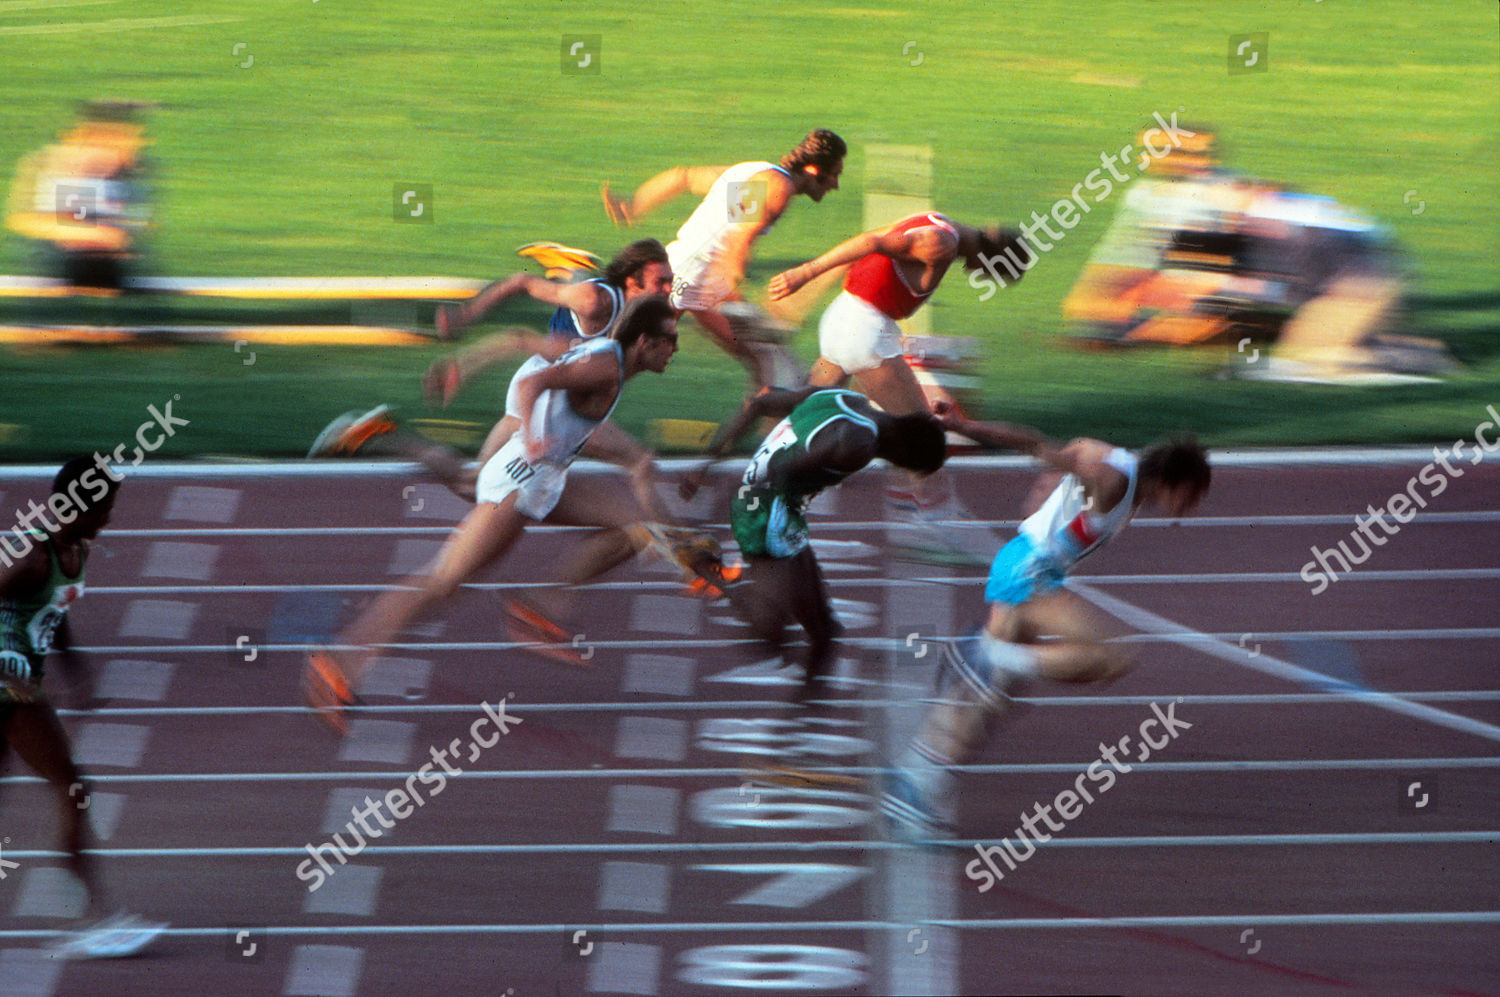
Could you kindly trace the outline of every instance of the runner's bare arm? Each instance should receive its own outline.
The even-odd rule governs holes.
[[[662,503],[654,484],[660,478],[654,454],[613,422],[606,421],[597,427],[586,442],[581,452],[585,456],[610,462],[622,467],[629,472],[632,488],[638,501],[653,521],[667,523],[675,521]]]
[[[816,386],[806,386],[798,389],[766,388],[746,401],[738,413],[720,426],[708,447],[708,459],[702,466],[684,475],[679,486],[679,495],[689,501],[701,486],[709,468],[729,450],[745,432],[762,417],[784,417],[809,396],[824,388]]]
[[[770,300],[779,300],[788,296],[824,272],[855,261],[877,251],[896,258],[909,255],[913,242],[913,232],[892,233],[888,227],[866,232],[846,240],[815,259],[783,272],[773,277],[768,289]]]
[[[1083,486],[1085,497],[1098,512],[1108,512],[1123,497],[1128,487],[1127,476],[1110,465],[1106,459],[1115,448],[1109,444],[1095,439],[1077,438],[1060,448],[1038,456],[1047,464],[1058,471],[1074,475]]]
[[[714,183],[730,167],[726,165],[707,165],[703,166],[677,166],[652,176],[638,186],[628,201],[615,198],[605,185],[605,197],[614,204],[615,211],[621,211],[623,219],[633,222],[655,210],[666,203],[685,193],[690,193],[700,198],[706,196]]]
[[[591,393],[619,391],[620,375],[618,365],[613,357],[596,353],[575,358],[567,362],[553,364],[519,379],[516,383],[521,425],[519,429],[529,457],[535,457],[542,451],[544,441],[533,438],[530,423],[537,399],[544,390],[581,391]]]
[[[476,295],[448,313],[448,332],[456,331],[478,322],[492,309],[506,300],[524,294],[538,301],[557,307],[567,307],[585,317],[594,315],[608,308],[608,296],[599,285],[588,282],[562,283],[522,272],[494,282],[481,289]]]
[[[1039,431],[1028,426],[998,422],[980,422],[968,418],[954,408],[950,402],[940,401],[934,409],[945,430],[957,433],[987,448],[1015,451],[1035,457],[1050,465],[1055,464],[1057,445]]]

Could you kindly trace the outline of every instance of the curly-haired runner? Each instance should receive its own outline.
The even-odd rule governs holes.
[[[114,958],[137,954],[167,927],[124,913],[106,914],[109,905],[92,860],[86,852],[87,821],[77,799],[87,799],[87,783],[72,759],[68,737],[41,687],[47,653],[55,648],[67,652],[71,642],[67,622],[70,606],[83,594],[85,565],[92,541],[109,521],[120,479],[100,458],[74,457],[56,473],[45,507],[33,505],[21,522],[40,522],[40,528],[14,529],[0,540],[0,701],[0,759],[10,749],[49,784],[62,825],[62,841],[69,869],[85,887],[88,903],[76,929],[65,938],[59,952],[73,958]]]
[[[776,164],[765,161],[749,161],[730,166],[675,167],[644,182],[629,200],[614,196],[606,183],[602,191],[606,211],[617,224],[630,223],[682,193],[690,192],[704,198],[667,247],[674,274],[672,305],[691,313],[708,335],[750,370],[754,387],[769,386],[773,378],[768,359],[737,336],[720,305],[740,299],[737,290],[745,274],[753,244],[775,224],[795,196],[806,195],[816,203],[838,186],[847,150],[845,142],[831,130],[814,129]]]

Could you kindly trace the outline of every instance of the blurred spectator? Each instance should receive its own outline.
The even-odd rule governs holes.
[[[1200,127],[1197,139],[1151,164],[1146,175],[1128,187],[1117,215],[1063,305],[1064,317],[1076,333],[1097,343],[1190,345],[1210,342],[1276,344],[1276,356],[1266,363],[1238,365],[1247,375],[1305,380],[1380,379],[1391,373],[1430,373],[1452,366],[1440,342],[1396,335],[1407,277],[1386,229],[1329,198],[1295,192],[1277,184],[1236,174],[1221,167],[1212,130]]]
[[[146,167],[142,152],[147,143],[144,126],[135,120],[145,105],[118,101],[95,101],[84,104],[77,122],[64,130],[56,141],[20,159],[7,206],[6,228],[46,245],[53,272],[73,285],[119,289],[139,253],[139,241],[148,225],[150,212],[144,182]]]

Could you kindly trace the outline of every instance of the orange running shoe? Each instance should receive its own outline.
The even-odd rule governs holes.
[[[574,636],[539,611],[517,599],[511,599],[506,602],[507,629],[512,640],[523,645],[523,649],[560,663],[576,667],[588,667],[588,659],[578,651]],[[592,649],[587,656],[592,657]]]
[[[344,709],[358,702],[353,694],[344,671],[329,651],[317,649],[308,655],[303,675],[303,693],[307,704],[317,712],[318,719],[340,736],[347,734],[348,723]]]
[[[356,411],[350,411],[336,418],[318,435],[308,453],[308,458],[335,457],[350,457],[373,438],[395,431],[398,424],[390,417],[391,405],[382,404],[362,414]]]

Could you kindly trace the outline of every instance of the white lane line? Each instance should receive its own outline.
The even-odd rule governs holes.
[[[88,589],[91,598],[101,595],[180,594],[216,595],[273,594],[314,592],[355,593],[382,592],[392,586],[372,583],[327,583],[321,584],[96,586]],[[1090,575],[1072,575],[1073,581],[1092,585],[1205,584],[1308,584],[1295,572],[1257,572],[1213,573]],[[1500,579],[1500,568],[1437,568],[1356,572],[1340,576],[1340,581],[1391,582],[1460,581]],[[957,587],[979,586],[986,576],[979,574],[898,578],[829,577],[829,588],[905,588],[930,585]],[[574,586],[575,591],[677,592],[682,588],[678,581],[642,579],[638,581],[595,582]],[[555,588],[554,582],[472,582],[463,584],[461,589],[479,591]]]
[[[1107,696],[1014,697],[1015,703],[1038,708],[1092,708],[1148,705],[1172,698],[1184,704],[1226,706],[1350,705],[1347,696],[1339,692],[1313,693],[1219,694],[1174,694]],[[527,704],[530,712],[611,712],[666,711],[708,712],[731,710],[755,712],[785,708],[785,700],[746,700],[667,702],[595,702]],[[133,707],[57,710],[59,716],[71,718],[157,718],[219,716],[268,716],[308,713],[306,706]],[[410,715],[472,713],[472,707],[465,704],[402,704],[357,707],[365,715],[381,714]],[[1431,691],[1400,693],[1404,698],[1418,702],[1486,703],[1500,701],[1500,691]],[[827,701],[834,708],[910,706],[915,700],[905,698],[893,700],[836,699]],[[100,691],[100,698],[111,698]],[[937,701],[921,699],[924,704]]]
[[[1328,640],[1390,642],[1417,640],[1488,640],[1500,637],[1500,628],[1421,628],[1413,629],[1286,631],[1252,631],[1258,640]],[[650,650],[699,648],[707,650],[754,646],[758,643],[750,638],[659,638],[642,640],[589,640],[589,646],[596,649]],[[1233,644],[1244,632],[1205,633],[1183,628],[1188,632],[1139,633],[1117,639],[1124,644],[1204,644],[1210,646],[1229,643],[1231,651],[1243,658],[1247,653],[1244,647]],[[385,650],[445,653],[459,651],[504,651],[525,648],[528,644],[508,641],[401,642],[382,645]],[[139,644],[78,647],[81,652],[100,654],[152,653],[222,654],[234,649],[232,644],[162,645]],[[844,645],[871,651],[899,650],[909,647],[903,639],[843,637],[840,642]],[[309,643],[260,644],[259,651],[303,654],[318,648],[355,649],[351,646]],[[957,641],[967,636],[960,634],[920,635],[924,641]]]
[[[109,538],[148,538],[164,536],[260,537],[269,536],[445,536],[452,532],[451,526],[372,525],[363,526],[279,527],[182,527],[110,528],[104,536],[106,544]],[[1348,512],[1317,514],[1274,514],[1231,516],[1192,516],[1180,519],[1144,516],[1131,519],[1132,528],[1263,528],[1269,526],[1353,526],[1354,516],[1364,514],[1364,508]],[[1492,523],[1500,522],[1500,510],[1471,510],[1467,511],[1425,512],[1402,527],[1407,530],[1423,525]],[[824,532],[871,532],[888,530],[892,523],[885,521],[820,522]],[[1013,529],[1019,525],[1019,519],[968,520],[936,520],[933,524],[968,528]],[[541,524],[528,527],[528,533],[536,535],[582,533],[594,528]],[[728,522],[715,522],[697,524],[704,529],[720,532],[728,532]]]
[[[1393,911],[1368,913],[1344,913],[1196,915],[986,919],[956,919],[928,922],[937,927],[988,930],[1056,930],[1219,927],[1266,926],[1337,926],[1456,925],[1500,923],[1500,911]],[[866,931],[876,930],[905,931],[909,924],[874,920],[805,920],[797,921],[680,922],[479,924],[267,926],[264,933],[271,936],[364,935],[549,935],[582,928],[599,934],[702,933]],[[163,937],[223,939],[226,929],[222,926],[164,929]],[[58,930],[0,930],[0,940],[43,939],[57,937]]]
[[[1035,843],[1039,849],[1318,847],[1363,847],[1373,845],[1494,845],[1500,842],[1500,829],[1481,831],[1383,832],[1316,832],[1280,834],[1169,835],[1060,838]],[[676,842],[446,845],[367,845],[362,854],[378,858],[566,854],[700,853],[870,851],[906,851],[913,847],[905,843],[877,840]],[[90,856],[101,859],[287,858],[308,855],[305,847],[268,846],[264,847],[118,848],[85,850]],[[64,852],[43,850],[9,851],[5,853],[19,860],[64,859]],[[932,843],[943,848],[968,852],[977,844],[993,843],[993,839],[967,839]],[[353,866],[341,866],[335,878]],[[65,875],[65,870],[50,870]]]
[[[198,479],[278,476],[331,478],[354,477],[424,477],[427,472],[420,464],[403,461],[359,461],[342,459],[325,461],[293,460],[215,464],[192,461],[154,461],[130,469],[130,478]],[[1215,451],[1212,461],[1215,467],[1296,467],[1313,465],[1362,466],[1387,464],[1421,466],[1432,462],[1433,448],[1449,445],[1447,440],[1429,444],[1379,447],[1285,448]],[[1030,457],[993,455],[959,455],[947,461],[946,468],[950,473],[1002,469],[1035,470],[1041,466]],[[49,480],[56,470],[55,464],[21,464],[0,468],[0,480],[23,479]],[[701,456],[657,460],[661,470],[676,473],[697,469],[703,462]],[[591,460],[579,460],[570,472],[575,474],[618,473],[614,466]]]
[[[1391,694],[1347,683],[1265,654],[1250,656],[1243,647],[1225,640],[1203,642],[1204,634],[1084,585],[1071,586],[1077,593],[1133,627],[1163,635],[1173,641],[1188,638],[1195,648],[1220,659],[1288,681],[1343,691],[1352,700],[1493,741],[1500,741],[1500,727]]]
[[[356,997],[365,953],[362,949],[347,946],[303,945],[294,948],[282,992],[285,997]]]
[[[1131,771],[1160,774],[1364,770],[1486,769],[1500,767],[1500,757],[1480,756],[1455,758],[1309,759],[1158,762],[1135,763]],[[239,782],[312,782],[357,780],[403,780],[411,774],[407,769],[397,768],[388,770],[335,772],[146,773],[90,776],[91,784]],[[737,776],[737,768],[662,768],[464,770],[448,779],[511,780],[652,778],[657,779],[698,779]],[[1056,762],[1042,763],[972,764],[953,766],[955,772],[985,775],[1012,775],[1050,773],[1074,774],[1086,771],[1088,763]],[[873,776],[885,771],[882,766],[826,766],[825,771],[842,774]],[[44,779],[30,774],[0,777],[0,785],[44,784]],[[663,788],[660,793],[677,793]]]

